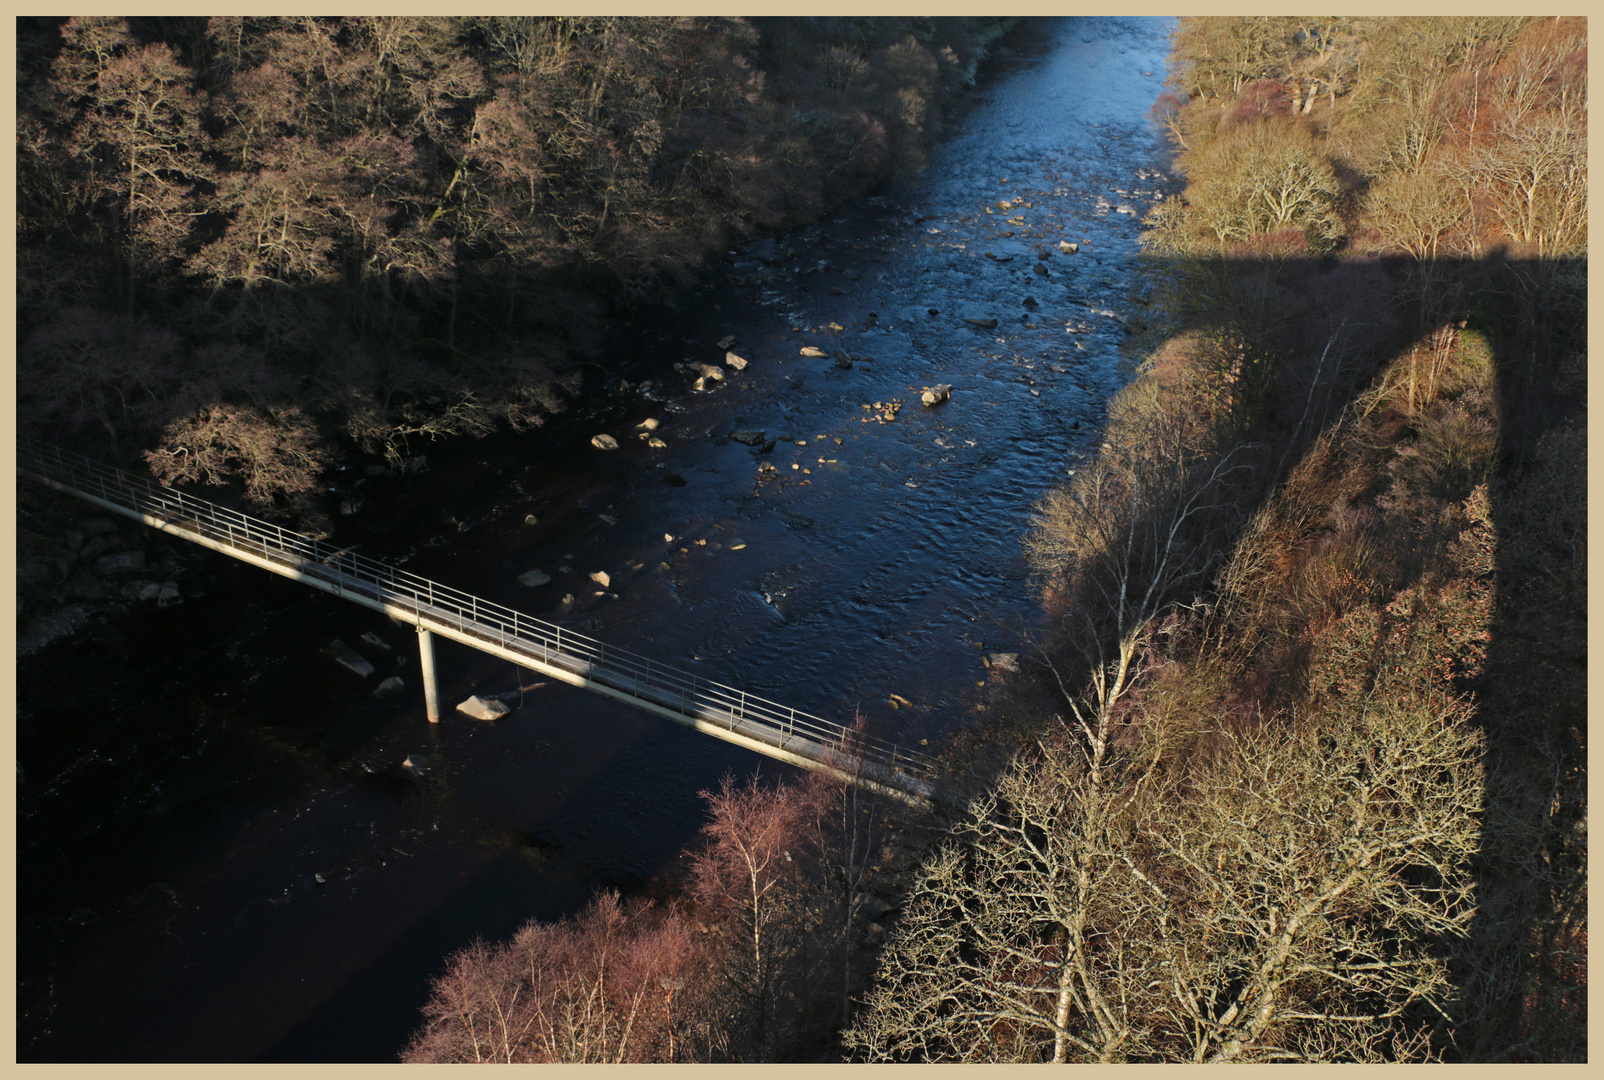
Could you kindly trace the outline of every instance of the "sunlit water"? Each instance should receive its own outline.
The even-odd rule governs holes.
[[[730,256],[717,287],[610,346],[625,376],[541,433],[426,450],[429,472],[352,489],[368,503],[336,538],[426,575],[824,717],[864,715],[882,732],[916,747],[962,724],[985,676],[981,652],[1017,648],[1036,620],[1019,548],[1034,499],[1092,446],[1106,398],[1126,380],[1139,216],[1176,187],[1146,112],[1162,86],[1166,20],[1065,18],[1016,36],[924,173],[810,229]],[[24,1060],[394,1060],[446,955],[474,936],[504,937],[525,919],[573,912],[597,887],[637,888],[668,872],[701,823],[699,793],[725,774],[789,775],[793,770],[717,740],[439,641],[443,700],[529,688],[511,716],[491,727],[453,715],[431,728],[418,699],[414,635],[371,612],[214,556],[208,596],[165,611],[138,611],[93,639],[53,649],[19,669],[19,1057]],[[393,648],[366,685],[317,654],[330,637],[352,641],[373,630]],[[718,363],[726,334],[751,365],[708,394],[693,392],[673,362]],[[409,681],[408,695],[387,706],[369,698],[373,682],[393,672]],[[799,354],[805,344],[869,358],[846,369]],[[725,436],[744,428],[782,440],[768,455]],[[650,449],[633,426],[651,416],[668,449]],[[925,409],[920,389],[951,383],[951,402]],[[895,422],[881,424],[864,405],[901,399]],[[530,567],[556,578],[538,590],[515,582]],[[609,453],[588,444],[605,430],[623,445]],[[410,753],[429,763],[421,779],[400,766]]]

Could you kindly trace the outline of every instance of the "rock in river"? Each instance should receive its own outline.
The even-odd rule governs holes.
[[[319,651],[354,673],[364,678],[374,673],[375,669],[371,663],[342,641],[335,639]]]
[[[999,324],[995,318],[971,318],[965,317],[963,321],[977,327],[984,328],[994,328]]]
[[[749,365],[747,360],[732,352],[727,351],[725,356],[724,363],[727,367],[738,371],[743,370]]]
[[[470,697],[457,706],[457,710],[474,719],[485,721],[495,721],[507,715],[510,710],[506,704],[495,698],[486,699],[476,695]]]
[[[377,699],[384,700],[394,699],[404,693],[405,685],[402,679],[397,676],[391,676],[382,681],[374,691],[372,696]]]
[[[1007,672],[1015,672],[1019,670],[1018,663],[1019,653],[989,653],[983,655],[982,659],[986,666],[993,670]]]
[[[816,358],[820,359],[829,358],[830,354],[827,350],[814,346],[803,346],[800,350],[800,355],[809,358]]]
[[[927,406],[933,406],[949,400],[952,388],[951,384],[939,384],[933,387],[925,388],[921,395],[922,403]]]
[[[618,449],[618,443],[612,436],[605,434],[599,434],[591,439],[591,444],[599,449],[606,450],[614,450]]]
[[[97,568],[102,573],[113,573],[124,570],[139,570],[144,568],[145,558],[143,551],[127,551],[101,556],[97,561]]]
[[[588,576],[591,580],[601,585],[605,588],[610,587],[610,577],[608,573],[604,571],[597,571],[592,573]]]
[[[551,582],[551,576],[538,569],[531,569],[518,577],[518,582],[522,585],[532,587],[542,586]]]
[[[761,445],[766,439],[765,431],[744,430],[730,431],[729,438],[735,441],[751,446]]]

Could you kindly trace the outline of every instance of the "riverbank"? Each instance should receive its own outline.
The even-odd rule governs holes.
[[[297,512],[352,449],[397,466],[422,441],[533,426],[569,404],[590,370],[611,368],[601,349],[607,320],[692,284],[709,261],[750,238],[786,233],[918,166],[1007,19],[551,18],[143,19],[27,18],[20,27],[19,423],[94,455],[144,463],[165,481],[231,485],[256,510]],[[136,170],[144,165],[149,183],[123,190],[106,177]],[[138,85],[124,96],[101,70],[124,72]],[[128,163],[101,173],[96,153]],[[141,137],[164,147],[151,162]],[[118,207],[110,226],[100,204]]]

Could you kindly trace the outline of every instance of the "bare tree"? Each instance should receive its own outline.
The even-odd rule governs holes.
[[[1432,943],[1461,934],[1473,908],[1468,867],[1475,850],[1479,744],[1463,702],[1440,695],[1346,707],[1288,729],[1192,738],[1193,762],[1166,759],[1160,738],[1122,764],[1095,784],[1083,756],[1049,740],[1019,760],[927,865],[885,958],[875,992],[845,1042],[865,1059],[894,1061],[1365,1060],[1430,1057],[1429,1034],[1452,995],[1446,960]]]

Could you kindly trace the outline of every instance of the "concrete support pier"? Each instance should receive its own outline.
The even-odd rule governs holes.
[[[433,637],[430,631],[418,626],[418,637],[423,687],[425,698],[427,716],[430,723],[439,723],[439,709],[433,643]]]

